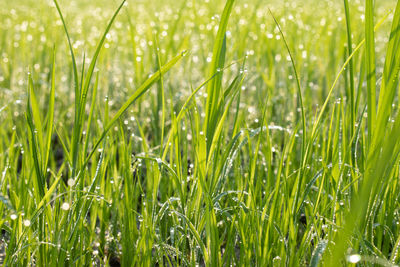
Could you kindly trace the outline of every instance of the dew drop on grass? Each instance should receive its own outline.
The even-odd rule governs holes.
[[[350,255],[347,257],[347,261],[351,263],[357,263],[361,260],[361,256],[358,254],[352,254],[354,255]]]
[[[279,256],[277,256],[273,258],[273,261],[276,262],[281,260],[281,257]]]
[[[65,202],[64,202],[61,207],[61,209],[65,210],[63,211],[67,211],[71,208],[70,207],[69,203]]]

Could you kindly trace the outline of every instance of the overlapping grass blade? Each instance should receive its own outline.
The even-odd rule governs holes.
[[[365,17],[365,29],[366,51],[365,55],[366,59],[367,85],[367,89],[368,109],[367,108],[368,116],[368,139],[371,143],[373,130],[375,126],[376,118],[376,78],[375,45],[374,22],[374,0],[366,0]]]
[[[86,166],[93,154],[115,122],[116,122],[129,107],[132,104],[138,99],[161,77],[160,74],[164,74],[172,68],[186,53],[186,50],[172,59],[162,67],[159,71],[155,73],[142,84],[129,98],[121,107],[107,124],[104,129],[101,135],[93,147],[92,150],[87,157],[85,162],[82,166]]]
[[[380,96],[380,106],[378,114],[378,119],[375,123],[385,129],[374,129],[370,144],[364,173],[362,186],[358,195],[353,196],[350,210],[347,214],[347,219],[343,230],[335,238],[336,245],[330,258],[330,266],[332,266],[343,258],[344,253],[347,248],[346,244],[353,233],[358,232],[368,218],[366,217],[368,206],[374,198],[385,178],[393,168],[400,150],[398,137],[400,133],[400,117],[398,114],[389,130],[386,126],[388,124],[387,119],[392,109],[391,101],[393,100],[398,81],[399,63],[394,61],[397,53],[393,52],[398,48],[400,37],[397,30],[400,26],[400,5],[398,1],[392,25],[391,37],[387,51],[387,58],[385,65],[383,76],[386,84],[390,84],[387,88],[383,87]],[[384,102],[386,106],[383,107]],[[391,78],[389,82],[388,78]]]
[[[207,139],[211,142],[215,128],[217,123],[218,113],[218,105],[221,94],[222,96],[221,87],[222,73],[218,72],[224,67],[226,48],[226,42],[225,33],[227,28],[230,15],[235,1],[233,0],[227,0],[222,14],[218,29],[218,33],[214,42],[213,55],[211,63],[209,70],[209,76],[213,76],[214,73],[219,73],[214,79],[214,80],[209,83],[207,87],[206,116],[204,126],[204,131],[205,129]],[[208,143],[207,147],[210,147],[211,143]]]

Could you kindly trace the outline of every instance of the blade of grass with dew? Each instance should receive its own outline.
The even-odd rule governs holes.
[[[356,47],[353,51],[353,52],[347,59],[342,66],[328,92],[328,94],[313,124],[310,136],[311,143],[313,142],[316,136],[316,135],[321,123],[321,121],[326,110],[330,99],[331,99],[332,93],[345,69],[358,50],[365,44],[365,39],[363,39]],[[390,12],[389,12],[376,24],[374,30],[377,30],[383,23],[387,18],[389,16]],[[306,153],[308,156],[309,152],[309,147],[310,143],[308,143],[305,154]]]
[[[214,42],[213,53],[211,64],[209,70],[209,76],[213,75],[224,67],[225,58],[226,42],[226,38],[225,33],[228,25],[228,21],[235,1],[233,0],[227,0],[224,8],[218,28],[218,32]],[[207,87],[206,111],[206,115],[204,126],[204,131],[208,140],[212,141],[212,134],[214,133],[215,127],[217,123],[217,113],[219,100],[221,93],[221,88],[222,74],[220,74],[215,77],[215,79],[209,83]],[[208,150],[211,144],[207,146]]]
[[[349,66],[348,71],[349,69],[350,95],[350,113],[351,127],[350,136],[352,136],[354,131],[356,117],[355,100],[354,74],[353,60],[352,58],[349,62]],[[347,43],[348,56],[350,56],[351,55],[353,50],[352,46],[353,44],[352,40],[351,21],[349,6],[348,0],[344,0],[344,5],[346,21]]]
[[[206,168],[208,169],[212,168],[212,159],[211,159],[213,156],[214,150],[218,148],[218,147],[217,143],[220,138],[224,123],[229,112],[230,108],[232,104],[235,99],[235,97],[240,89],[242,83],[245,77],[243,76],[240,81],[236,87],[235,91],[227,104],[223,113],[216,128],[214,133],[209,151]],[[213,194],[213,191],[215,187],[214,181],[209,181],[211,182],[209,187],[211,191],[210,193]],[[206,172],[207,174],[207,169]]]
[[[42,139],[42,130],[39,135],[38,126],[41,130],[41,123],[38,104],[37,103],[35,94],[33,86],[33,81],[30,72],[28,75],[28,99],[27,110],[25,114],[26,118],[29,128],[29,143],[31,156],[34,163],[35,177],[33,185],[35,192],[35,196],[37,203],[41,200],[45,194],[46,190],[46,183],[43,172],[41,168],[41,162],[40,151],[42,151],[39,144]],[[38,228],[39,238],[44,241],[44,216],[39,216]],[[38,264],[46,264],[46,260],[45,247],[40,245],[39,249]]]
[[[40,149],[38,143],[38,132],[37,127],[34,120],[34,116],[40,122],[40,117],[35,95],[33,87],[33,82],[30,74],[28,74],[29,85],[28,94],[28,102],[27,106],[26,117],[28,124],[30,132],[29,141],[30,139],[30,149],[32,154],[32,158],[34,162],[34,166],[36,177],[34,184],[36,198],[39,202],[44,195],[45,191],[45,183],[43,175],[43,171],[41,167],[40,160]],[[36,102],[36,105],[32,105],[32,102]]]
[[[49,97],[48,116],[47,125],[46,142],[46,146],[44,151],[45,155],[43,163],[43,170],[46,170],[48,165],[49,157],[51,149],[51,139],[53,134],[54,116],[55,91],[55,58],[56,52],[54,46],[53,51],[53,58],[51,72],[51,85]]]
[[[296,78],[296,82],[299,99],[302,119],[302,131],[303,129],[302,138],[302,148],[301,159],[302,165],[300,169],[301,171],[298,173],[297,188],[294,189],[294,195],[293,210],[293,214],[297,213],[298,208],[297,210],[299,196],[297,194],[302,186],[303,171],[302,171],[306,164],[306,158],[303,157],[306,155],[306,137],[307,139],[306,124],[305,113],[304,109],[302,92],[301,88],[300,81],[294,60],[293,56],[280,26],[280,25],[270,10],[269,11],[274,20],[275,24],[276,24],[284,42],[285,46],[290,58],[294,73]]]
[[[352,203],[351,208],[347,215],[346,223],[342,232],[335,237],[336,245],[332,254],[329,258],[329,262],[333,267],[333,264],[343,258],[343,255],[346,249],[346,242],[354,231],[359,229],[366,219],[365,215],[367,212],[368,204],[373,197],[376,191],[376,186],[380,184],[386,173],[392,169],[394,163],[392,159],[399,151],[399,141],[397,137],[400,133],[400,118],[398,114],[390,130],[386,129],[375,130],[369,150],[366,164],[367,164],[363,177],[363,183],[359,195],[352,198]],[[400,6],[398,2],[392,24],[392,30],[391,34],[392,40],[389,44],[387,52],[388,58],[388,64],[384,69],[383,77],[396,78],[400,69],[391,69],[389,66],[394,63],[392,59],[395,49],[399,42],[400,36],[397,31],[400,25]],[[391,107],[391,103],[387,103],[392,97],[389,97],[395,93],[384,89],[379,97],[385,99],[381,101],[386,103],[385,107],[381,107],[379,115],[378,125],[384,125],[388,122],[381,121],[390,113]],[[396,85],[398,81],[392,81],[392,85]],[[394,91],[396,87],[391,86],[390,89]],[[383,131],[387,132],[384,134],[379,134]]]
[[[93,87],[92,94],[91,98],[92,98],[87,124],[86,132],[86,136],[84,144],[84,155],[87,155],[88,152],[89,140],[91,132],[91,125],[94,114],[95,107],[96,103],[96,98],[98,89],[99,77],[99,72],[97,72],[96,79]]]
[[[400,56],[398,52],[400,48],[400,2],[398,1],[395,11],[392,24],[386,56],[381,87],[380,90],[378,105],[377,120],[376,127],[374,127],[374,135],[375,139],[383,135],[390,115],[391,109],[389,108],[393,102],[396,91],[398,84],[398,75],[400,68]],[[376,144],[376,140],[374,140],[374,146]]]
[[[368,107],[367,111],[368,115],[368,139],[370,145],[372,138],[373,128],[375,127],[376,117],[376,73],[375,52],[374,17],[374,0],[365,0],[365,29],[366,51],[365,55],[366,59],[367,85],[367,91]]]
[[[161,71],[162,66],[161,61],[159,50],[158,42],[157,38],[155,38],[156,48],[157,62],[158,66],[158,70],[160,73],[159,86],[159,90],[158,94],[160,95],[161,106],[161,110],[162,116],[160,124],[161,128],[160,145],[161,143],[160,152],[160,156],[162,156],[162,150],[164,142],[165,121],[166,117],[165,93],[165,91],[163,77]]]
[[[176,121],[180,121],[187,110],[189,105],[199,91],[211,81],[214,79],[215,75],[219,74],[217,72],[212,75],[195,89],[187,99],[183,105],[180,111],[176,117]],[[172,124],[172,128],[169,133],[162,157],[163,161],[166,158],[170,142],[172,139],[172,134],[175,130],[177,123],[173,123],[175,124]],[[233,65],[238,62],[234,62],[229,65],[224,67],[225,68],[220,71],[223,71],[227,69]],[[225,92],[227,96],[230,92],[230,88],[232,87],[229,87]]]

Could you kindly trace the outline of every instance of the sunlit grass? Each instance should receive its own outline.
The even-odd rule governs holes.
[[[121,266],[355,266],[399,266],[400,231],[399,192],[400,116],[398,112],[398,73],[400,69],[400,4],[395,1],[264,1],[260,0],[156,1],[43,1],[24,0],[0,2],[0,220],[0,262],[5,266]]]

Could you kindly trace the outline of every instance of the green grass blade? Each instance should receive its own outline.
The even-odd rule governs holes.
[[[70,38],[68,30],[63,16],[59,5],[57,1],[58,0],[53,0],[56,6],[56,8],[62,22],[63,26],[67,39],[71,57],[72,61],[73,74],[74,82],[75,96],[79,96],[80,95],[79,90],[79,86],[78,75],[77,66],[75,58],[75,56]],[[75,109],[77,110],[79,106],[79,102],[80,98],[79,97],[75,97]],[[77,119],[75,116],[75,120]]]
[[[385,129],[392,109],[390,108],[394,100],[394,98],[398,84],[398,76],[400,68],[400,55],[398,52],[400,49],[400,1],[398,1],[395,11],[392,24],[386,56],[381,87],[379,97],[377,119],[377,124],[374,128],[374,139],[384,135]],[[374,140],[375,145],[378,140]]]
[[[349,79],[350,85],[350,108],[351,130],[351,135],[353,135],[355,124],[356,117],[355,102],[355,94],[354,77],[354,73],[353,60],[352,58],[349,62],[349,75],[350,81]],[[353,51],[352,44],[351,18],[350,16],[349,5],[348,0],[344,0],[344,5],[346,21],[347,39],[347,45],[348,55],[351,55]]]
[[[211,63],[209,70],[209,76],[211,76],[218,72],[224,67],[226,44],[225,34],[227,27],[229,18],[235,1],[233,0],[227,0],[222,14],[220,23],[218,28],[218,32],[214,44],[213,51],[213,55]],[[221,89],[221,79],[222,73],[218,80],[218,76],[211,82],[208,85],[207,89],[206,112],[206,118],[204,126],[207,138],[211,140],[214,130],[216,123],[216,113],[218,109],[219,98],[222,94]]]
[[[321,240],[318,244],[316,248],[314,250],[311,258],[310,267],[318,267],[320,262],[322,258],[322,256],[327,246],[328,242],[325,240]]]
[[[94,113],[96,103],[96,99],[98,87],[99,77],[99,73],[97,73],[95,83],[93,87],[92,95],[92,99],[91,103],[90,108],[87,125],[86,132],[86,136],[84,146],[84,155],[86,155],[88,150],[89,141],[91,129],[91,125]]]
[[[32,156],[32,159],[34,163],[34,167],[36,175],[36,179],[34,180],[34,184],[36,197],[38,201],[41,199],[45,192],[45,183],[43,175],[43,170],[41,169],[39,148],[37,138],[37,132],[35,123],[33,118],[32,105],[32,99],[31,94],[34,94],[33,89],[33,82],[30,73],[28,76],[29,83],[28,96],[28,101],[26,115],[27,122],[29,127],[29,131],[30,135],[29,138]]]
[[[42,207],[42,206],[46,204],[46,203],[50,198],[55,191],[60,180],[61,180],[62,176],[60,175],[59,175],[50,187],[49,189],[43,197],[39,203],[36,207],[36,212],[38,212]]]
[[[54,116],[55,91],[55,48],[54,46],[53,53],[53,59],[51,73],[51,85],[49,97],[48,116],[47,126],[46,143],[46,147],[44,151],[45,155],[44,161],[43,164],[43,170],[47,169],[48,162],[51,149],[51,140],[53,132]]]
[[[368,110],[367,108],[368,116],[368,139],[370,144],[372,138],[373,128],[375,127],[376,115],[376,76],[375,49],[374,26],[374,0],[366,0],[365,19],[365,29],[366,51],[366,60],[367,82],[367,88]]]

